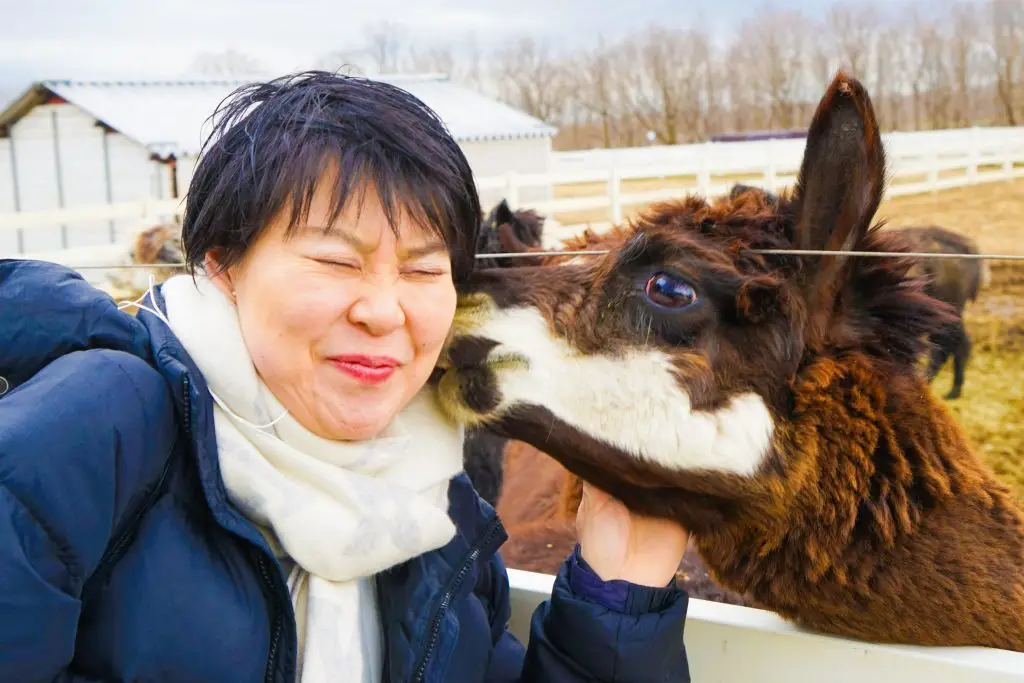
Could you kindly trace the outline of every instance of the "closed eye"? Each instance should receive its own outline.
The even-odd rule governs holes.
[[[333,267],[338,268],[354,269],[358,270],[360,267],[358,263],[347,261],[339,261],[327,259],[314,259],[316,262]]]
[[[425,277],[439,277],[446,274],[446,270],[435,268],[411,268],[403,271],[404,274]]]

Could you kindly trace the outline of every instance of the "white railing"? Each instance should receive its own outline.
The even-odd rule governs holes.
[[[574,224],[572,212],[605,215],[587,224],[599,228],[622,221],[626,208],[676,198],[690,191],[712,196],[727,192],[737,179],[777,190],[793,182],[803,154],[804,139],[688,145],[552,153],[552,172],[540,174],[510,174],[476,179],[482,195],[505,197],[513,208],[535,208],[541,214],[552,216],[564,224],[557,240],[578,232],[586,225]],[[884,138],[889,162],[888,196],[915,194],[1024,176],[1024,127],[887,134]],[[142,224],[181,215],[184,200],[146,200],[57,210],[0,214],[0,238],[6,233],[46,227],[86,225],[95,226],[109,220],[133,220]],[[525,188],[554,188],[555,199],[532,202],[526,207],[518,199]],[[647,189],[632,189],[633,181],[646,180]]]
[[[768,611],[695,599],[689,602],[684,638],[692,681],[703,683],[846,683],[903,683],[913,681],[936,683],[1021,683],[1024,679],[1024,654],[987,648],[935,648],[882,645],[821,635],[797,628]],[[554,576],[509,569],[512,605],[511,631],[525,644],[528,640],[531,617],[535,608],[550,597]]]

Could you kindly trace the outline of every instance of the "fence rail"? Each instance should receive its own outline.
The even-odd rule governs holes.
[[[758,184],[774,192],[794,182],[803,153],[804,140],[795,139],[552,153],[552,172],[537,174],[508,173],[500,176],[477,178],[477,185],[483,196],[503,196],[513,208],[532,208],[564,224],[548,241],[551,246],[589,226],[598,228],[622,221],[627,208],[675,198],[691,191],[712,196],[726,193],[736,181]],[[1007,181],[1024,176],[1024,127],[892,134],[885,137],[889,166],[888,197],[916,194],[988,182]],[[156,199],[44,211],[0,213],[0,235],[60,226],[67,232],[78,226],[95,227],[109,221],[130,220],[143,224],[178,218],[184,210],[184,199],[160,200]],[[519,196],[527,189],[547,189],[555,197],[523,206]],[[572,215],[583,212],[603,216],[603,220],[580,221]]]
[[[684,638],[692,681],[713,683],[817,683],[821,681],[840,683],[927,681],[933,683],[1021,683],[1024,679],[1024,653],[985,648],[937,648],[884,645],[822,635],[797,628],[769,611],[694,599],[690,599],[688,607]],[[509,569],[512,609],[509,629],[524,643],[528,642],[531,615],[538,604],[550,597],[554,580],[553,576]]]

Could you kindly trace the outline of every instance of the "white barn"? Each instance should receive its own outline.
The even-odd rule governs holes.
[[[200,145],[209,131],[208,119],[219,102],[246,81],[48,81],[36,82],[0,112],[0,214],[63,209],[153,199],[175,199],[185,195]],[[477,178],[490,178],[507,172],[547,174],[555,128],[523,112],[457,84],[440,74],[374,76],[410,91],[438,113],[464,151]],[[0,230],[0,256],[121,242],[139,227],[136,220],[91,219],[70,224]],[[480,190],[485,209],[500,198],[502,192]],[[545,199],[548,188],[540,188],[531,198]]]

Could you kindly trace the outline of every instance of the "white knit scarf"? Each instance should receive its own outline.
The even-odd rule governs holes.
[[[262,531],[285,562],[295,562],[288,580],[299,632],[299,682],[318,683],[343,680],[379,682],[381,668],[376,607],[371,588],[374,574],[447,543],[456,532],[447,512],[448,481],[462,469],[463,429],[447,421],[436,405],[433,391],[426,386],[378,439],[359,442],[330,441],[313,434],[291,417],[258,377],[246,347],[234,305],[209,279],[197,275],[198,289],[190,276],[178,275],[162,284],[168,323],[202,373],[215,399],[214,417],[220,467],[229,498]]]

